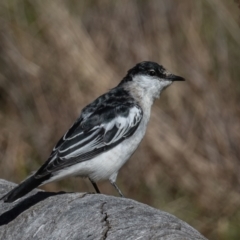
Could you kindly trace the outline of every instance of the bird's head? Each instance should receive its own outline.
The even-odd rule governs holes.
[[[148,96],[154,98],[152,99],[158,98],[161,92],[175,81],[184,81],[185,79],[179,76],[173,74],[167,71],[163,66],[158,64],[158,63],[148,61],[144,61],[144,62],[139,63],[135,66],[129,70],[126,76],[121,82],[120,84],[125,84],[129,85],[129,87],[133,86],[143,90],[144,93],[150,95]]]

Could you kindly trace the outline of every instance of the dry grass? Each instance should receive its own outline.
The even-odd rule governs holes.
[[[175,214],[191,224],[206,236],[213,239],[239,239],[240,233],[239,223],[240,219],[240,115],[239,101],[240,97],[240,51],[239,10],[237,2],[218,0],[191,1],[187,0],[179,1],[168,0],[160,1],[113,1],[108,0],[76,1],[20,1],[13,0],[0,2],[0,125],[0,172],[2,178],[18,182],[43,163],[57,140],[72,123],[86,104],[118,83],[130,67],[142,60],[154,60],[164,65],[171,71],[183,76],[188,80],[184,83],[176,83],[163,94],[161,99],[155,105],[147,134],[140,148],[120,173],[118,180],[120,186],[127,196]],[[47,185],[46,190],[93,191],[87,181],[70,179]],[[102,183],[100,187],[104,193],[116,194],[108,183]]]

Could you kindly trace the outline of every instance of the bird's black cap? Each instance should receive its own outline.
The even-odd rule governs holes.
[[[144,61],[139,63],[138,64],[129,70],[126,76],[122,81],[121,83],[129,81],[131,81],[134,76],[139,75],[146,75],[159,77],[159,78],[168,80],[173,81],[182,81],[186,80],[182,77],[169,73],[163,66],[158,64],[159,63],[148,61]]]

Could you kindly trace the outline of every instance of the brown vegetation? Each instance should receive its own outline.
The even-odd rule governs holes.
[[[158,1],[112,1],[108,0],[74,1],[29,1],[3,0],[0,4],[0,168],[1,178],[19,182],[44,162],[55,143],[74,121],[83,107],[99,95],[116,85],[130,67],[143,60],[152,60],[162,64],[173,72],[186,78],[185,83],[176,83],[164,92],[160,100],[155,105],[147,134],[141,146],[119,174],[118,183],[126,196],[151,205],[174,214],[191,224],[207,237],[215,239],[239,239],[240,233],[240,109],[239,105],[240,95],[240,33],[238,23],[240,12],[235,1],[212,0],[196,1],[176,1],[172,0]],[[68,179],[63,181],[45,186],[45,190],[94,191],[87,181],[79,179]],[[100,188],[105,194],[116,194],[109,183],[101,183]]]

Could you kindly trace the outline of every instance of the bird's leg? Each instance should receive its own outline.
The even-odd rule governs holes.
[[[125,197],[124,196],[121,191],[116,184],[116,183],[110,180],[110,182],[118,192],[121,197]]]
[[[95,190],[99,195],[100,193],[99,189],[96,183],[89,178],[89,179],[93,186]]]

